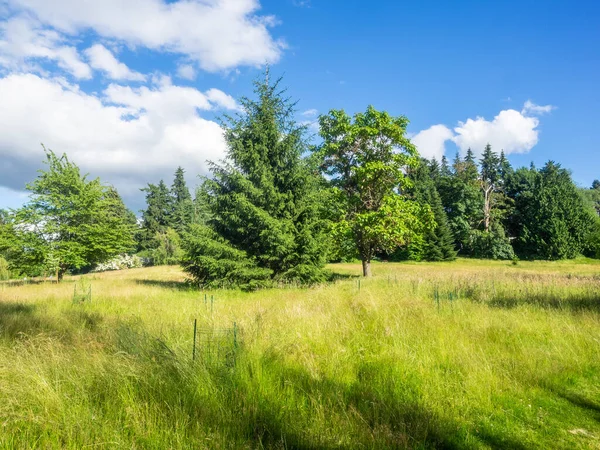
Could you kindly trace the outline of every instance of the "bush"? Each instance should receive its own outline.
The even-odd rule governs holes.
[[[145,265],[149,266],[154,265],[175,265],[180,263],[183,256],[183,252],[181,244],[181,239],[177,231],[171,228],[167,228],[165,231],[157,232],[155,236],[155,240],[158,244],[158,247],[146,250],[138,254],[143,260]]]
[[[4,258],[0,256],[0,280],[7,280],[11,278],[11,272],[9,268],[9,266],[7,262]]]
[[[99,272],[119,270],[135,268],[139,268],[143,266],[141,258],[135,255],[119,255],[106,262],[98,264],[92,271],[95,272]]]
[[[488,232],[477,230],[472,230],[469,237],[468,246],[468,251],[473,257],[500,260],[514,260],[515,254],[509,240],[506,236],[502,227],[494,227]]]

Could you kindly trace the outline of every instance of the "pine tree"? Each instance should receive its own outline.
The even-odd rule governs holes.
[[[178,166],[170,192],[172,199],[172,209],[169,222],[171,227],[180,233],[184,231],[193,221],[194,209],[192,198],[184,177],[184,169]]]
[[[460,176],[464,170],[464,165],[463,161],[460,156],[460,154],[457,150],[455,156],[452,167],[453,171],[452,171],[454,176]]]
[[[203,189],[209,216],[207,225],[195,225],[187,235],[184,244],[187,254],[183,267],[201,285],[235,285],[249,289],[270,284],[274,280],[285,280],[311,283],[325,280],[324,255],[320,247],[322,223],[318,216],[317,178],[311,173],[302,155],[307,149],[303,138],[304,128],[293,121],[294,105],[284,98],[278,82],[270,83],[267,72],[266,81],[255,82],[256,99],[242,98],[240,102],[244,112],[235,117],[225,117],[224,124],[229,162],[222,165],[211,164],[212,178],[205,181]]]
[[[465,158],[464,163],[464,167],[462,179],[467,183],[474,184],[477,182],[479,175],[478,169],[474,154],[472,150],[468,147]]]
[[[141,190],[146,193],[146,201],[147,207],[142,213],[142,226],[138,238],[140,250],[146,250],[158,247],[158,242],[156,238],[157,233],[163,233],[171,224],[173,205],[172,197],[168,188],[162,179],[157,185],[151,184]]]
[[[443,155],[441,160],[440,173],[442,177],[448,177],[452,175],[452,173],[449,166],[448,161],[445,155]]]
[[[454,238],[450,229],[446,213],[443,208],[441,200],[434,183],[428,172],[425,162],[423,162],[413,175],[415,198],[419,202],[430,206],[434,215],[436,226],[425,233],[422,243],[419,243],[421,249],[422,259],[430,261],[450,261],[456,259],[456,252],[454,244]]]

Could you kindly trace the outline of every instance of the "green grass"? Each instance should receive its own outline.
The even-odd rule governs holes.
[[[92,302],[73,303],[74,277],[60,284],[0,284],[0,448],[428,448],[600,448],[600,264],[594,261],[509,263],[462,260],[443,264],[374,264],[374,278],[358,282],[357,276],[311,289],[276,289],[250,293],[222,291],[203,292],[188,290],[178,267],[158,267],[85,276],[92,287]],[[357,263],[331,266],[338,273],[355,276],[361,271]],[[193,319],[198,319],[199,335],[196,361],[192,361]],[[210,338],[205,332],[231,328],[236,322],[235,346],[231,334]],[[215,299],[211,313],[210,296]]]

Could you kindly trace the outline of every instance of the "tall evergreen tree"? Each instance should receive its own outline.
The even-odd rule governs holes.
[[[171,225],[173,206],[173,201],[169,189],[162,179],[157,185],[151,184],[141,190],[146,193],[146,208],[142,213],[142,224],[139,236],[139,250],[146,250],[158,247],[156,238],[157,233],[163,233]]]
[[[443,155],[441,159],[440,172],[441,176],[444,177],[448,177],[452,175],[448,161],[445,155]]]
[[[520,256],[531,258],[552,259],[572,258],[580,254],[583,249],[586,237],[594,224],[594,217],[586,207],[584,202],[571,178],[570,173],[551,160],[541,170],[534,175],[530,189],[519,192],[516,204],[520,221],[518,232],[517,249]]]
[[[307,149],[303,136],[305,129],[294,122],[294,104],[284,97],[278,81],[271,83],[267,74],[265,81],[255,81],[256,99],[241,98],[242,113],[235,117],[226,117],[224,123],[229,162],[222,165],[212,164],[212,178],[204,182],[204,195],[209,213],[208,225],[195,225],[187,235],[184,244],[187,254],[183,264],[185,270],[200,285],[215,285],[226,284],[252,288],[268,284],[274,279],[292,280],[309,283],[325,280],[324,255],[320,247],[322,223],[318,216],[317,178],[310,171],[302,155]]]
[[[171,227],[180,233],[184,231],[193,221],[194,209],[192,198],[184,177],[184,171],[182,167],[178,167],[175,173],[173,184],[170,191],[172,199],[172,209],[169,222]]]
[[[468,147],[464,161],[464,167],[463,174],[462,178],[465,183],[474,184],[477,182],[479,174],[478,169],[477,163],[473,151]]]
[[[416,200],[422,204],[429,205],[433,213],[436,226],[431,228],[424,234],[422,242],[418,243],[420,250],[420,259],[431,261],[450,261],[456,259],[456,252],[454,244],[454,238],[448,224],[447,215],[443,208],[441,200],[427,166],[426,161],[422,161],[420,166],[414,171],[411,177],[414,183],[414,195]],[[409,250],[410,255],[418,252]]]
[[[437,191],[441,199],[443,207],[447,215],[448,223],[455,240],[455,247],[463,254],[468,253],[471,231],[481,223],[483,198],[479,186],[478,171],[472,151],[469,149],[464,160],[458,154],[455,160],[455,170],[447,175],[440,177],[436,185]]]

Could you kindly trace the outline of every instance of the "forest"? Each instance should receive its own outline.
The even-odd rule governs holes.
[[[600,259],[600,181],[595,181],[589,189],[576,186],[568,169],[553,160],[540,167],[513,168],[504,153],[491,142],[483,149],[471,149],[450,161],[444,156],[441,161],[422,159],[407,135],[408,118],[372,108],[351,116],[341,109],[319,116],[319,142],[310,139],[306,127],[295,120],[295,103],[286,96],[281,80],[270,81],[268,76],[255,82],[253,97],[240,99],[242,113],[223,117],[223,128],[228,150],[225,160],[210,162],[210,175],[200,177],[193,196],[185,180],[185,168],[177,167],[171,187],[163,180],[151,182],[144,189],[146,206],[139,217],[127,208],[115,188],[82,173],[74,160],[44,147],[47,165],[27,187],[31,200],[20,209],[0,212],[0,278],[45,276],[60,279],[65,275],[127,266],[181,264],[193,285],[204,287],[238,287],[251,290],[286,283],[312,285],[333,279],[325,264],[361,260],[364,276],[371,276],[371,261],[453,261],[457,256],[497,260],[562,260],[585,256]]]

